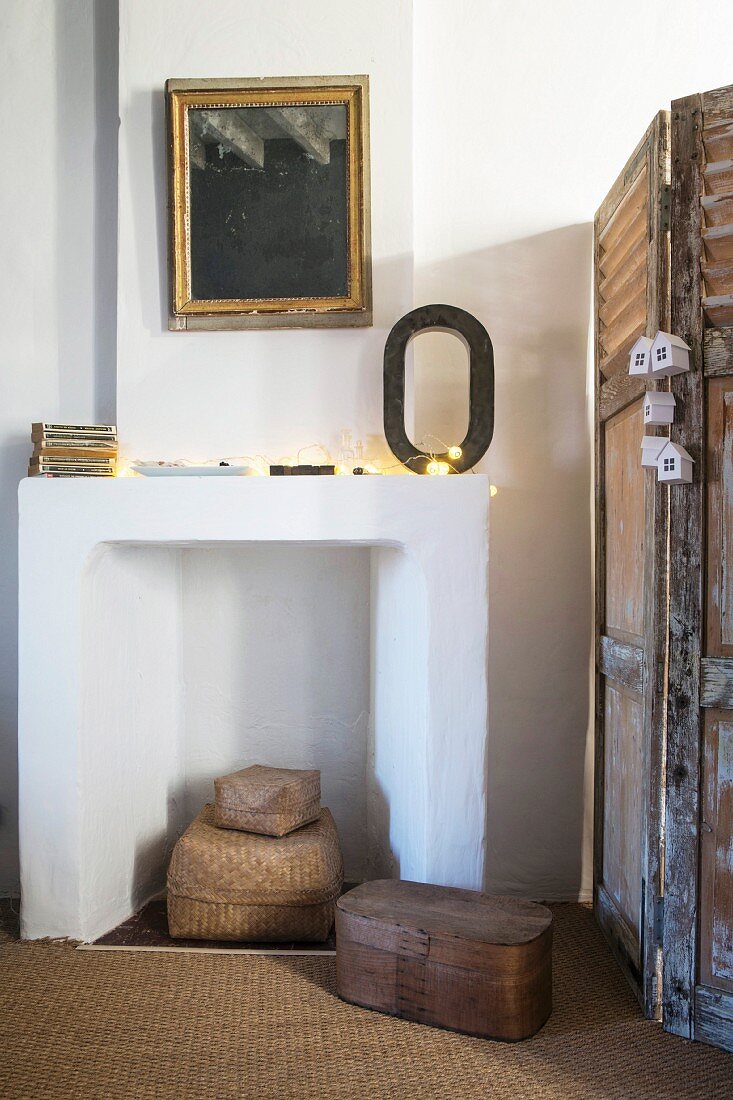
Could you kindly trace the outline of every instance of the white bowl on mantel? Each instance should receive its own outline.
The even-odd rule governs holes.
[[[192,477],[225,476],[251,476],[258,472],[252,467],[227,465],[229,466],[171,466],[149,465],[131,465],[131,471],[146,477],[162,477],[183,476]]]

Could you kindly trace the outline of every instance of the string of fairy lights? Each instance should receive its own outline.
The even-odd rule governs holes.
[[[424,449],[423,453],[407,459],[404,463],[400,461],[385,465],[372,462],[363,462],[360,456],[361,443],[357,442],[353,449],[354,461],[342,461],[335,463],[333,472],[339,477],[359,473],[363,475],[387,475],[397,470],[410,470],[410,463],[424,464],[425,473],[430,476],[443,476],[462,473],[454,464],[461,459],[463,452],[459,445],[446,443],[438,437],[430,435],[421,440],[419,446]],[[263,454],[250,455],[242,454],[198,461],[180,460],[167,462],[133,461],[128,468],[162,465],[179,468],[224,465],[248,465],[261,476],[268,476],[273,462]],[[294,463],[291,459],[284,461],[286,466],[300,465],[304,457],[314,451],[319,451],[330,465],[332,452],[323,443],[313,442],[298,448]],[[491,495],[495,496],[498,490],[495,485],[490,486]],[[127,470],[120,469],[117,476],[125,476]],[[342,436],[351,435],[345,432]]]

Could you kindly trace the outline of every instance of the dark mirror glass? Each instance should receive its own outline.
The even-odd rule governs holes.
[[[348,228],[347,115],[345,104],[308,106],[196,108],[188,109],[191,291],[194,299],[327,298],[348,295]]]

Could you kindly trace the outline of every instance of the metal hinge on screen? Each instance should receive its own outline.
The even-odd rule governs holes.
[[[671,184],[663,184],[660,189],[660,228],[662,232],[668,232],[670,228],[671,200]]]
[[[657,896],[654,900],[654,940],[657,947],[663,947],[664,922],[664,896]]]

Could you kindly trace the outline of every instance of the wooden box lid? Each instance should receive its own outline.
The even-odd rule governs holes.
[[[435,962],[474,969],[495,968],[499,955],[512,956],[512,948],[524,949],[544,937],[552,928],[553,916],[545,906],[523,899],[506,896],[496,896],[468,890],[399,880],[379,880],[365,883],[343,895],[337,902],[338,909],[349,916],[349,934],[361,943],[396,954],[427,954]],[[494,948],[510,949],[498,953]]]

